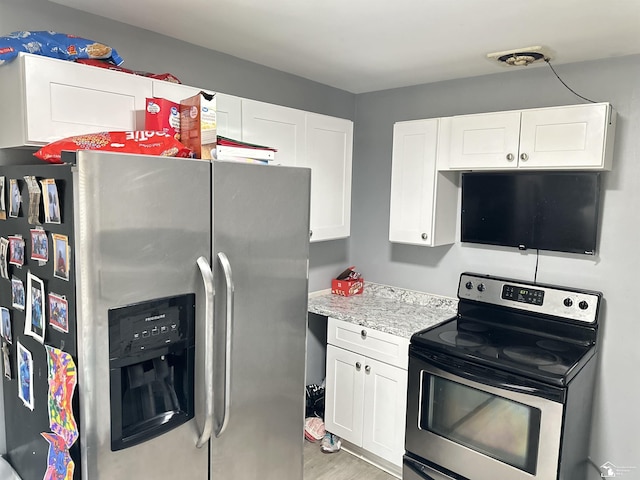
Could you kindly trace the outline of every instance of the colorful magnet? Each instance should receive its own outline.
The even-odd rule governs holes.
[[[71,355],[56,348],[46,345],[48,361],[48,379],[49,389],[48,402],[50,425],[51,430],[62,438],[69,449],[79,437],[77,426],[74,418],[72,405],[74,392],[77,381],[77,372],[75,364]]]
[[[44,432],[40,434],[46,439],[49,444],[48,461],[48,465],[43,480],[73,480],[73,476],[75,465],[70,455],[64,440],[59,436],[53,433],[46,433]]]

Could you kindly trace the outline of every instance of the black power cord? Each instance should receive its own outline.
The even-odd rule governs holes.
[[[582,99],[587,101],[591,103],[599,103],[585,97],[581,95],[576,92],[571,88],[562,80],[553,67],[551,63],[549,58],[545,58],[544,60],[549,66],[555,75],[562,84],[570,91],[575,95]]]

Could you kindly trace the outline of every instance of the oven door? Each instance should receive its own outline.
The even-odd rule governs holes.
[[[413,348],[410,352],[406,436],[406,451],[472,480],[494,480],[498,478],[513,480],[557,480],[563,416],[563,390],[549,385],[545,392],[525,380],[519,380],[513,375],[465,361],[438,354],[422,354]]]

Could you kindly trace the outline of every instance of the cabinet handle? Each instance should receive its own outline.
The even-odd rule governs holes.
[[[361,369],[361,364],[360,362],[356,362],[355,366],[358,371]]]
[[[313,233],[312,229],[311,231],[310,229],[309,235],[310,239],[312,237]]]
[[[529,157],[528,154],[524,153],[523,152],[520,156],[520,159],[523,161],[527,161]]]
[[[422,232],[421,237],[423,240],[427,240],[428,239],[428,235],[427,233],[423,233]]]
[[[365,371],[367,374],[370,373],[371,369],[372,368],[368,365],[365,366]]]
[[[510,153],[506,155],[506,159],[509,161],[513,161],[514,159],[514,155],[511,153]]]
[[[367,336],[367,334],[366,330],[363,329],[361,332],[361,336],[364,340]]]

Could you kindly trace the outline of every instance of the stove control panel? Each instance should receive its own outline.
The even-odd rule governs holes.
[[[470,273],[463,273],[460,278],[458,297],[462,300],[469,300],[486,303],[554,316],[564,319],[573,320],[591,324],[596,323],[600,301],[602,296],[600,292],[581,290],[565,287],[535,284],[529,282]]]
[[[502,291],[501,299],[512,300],[518,302],[532,304],[541,306],[544,302],[544,291],[542,290],[530,288],[525,288],[508,284],[503,284]]]

